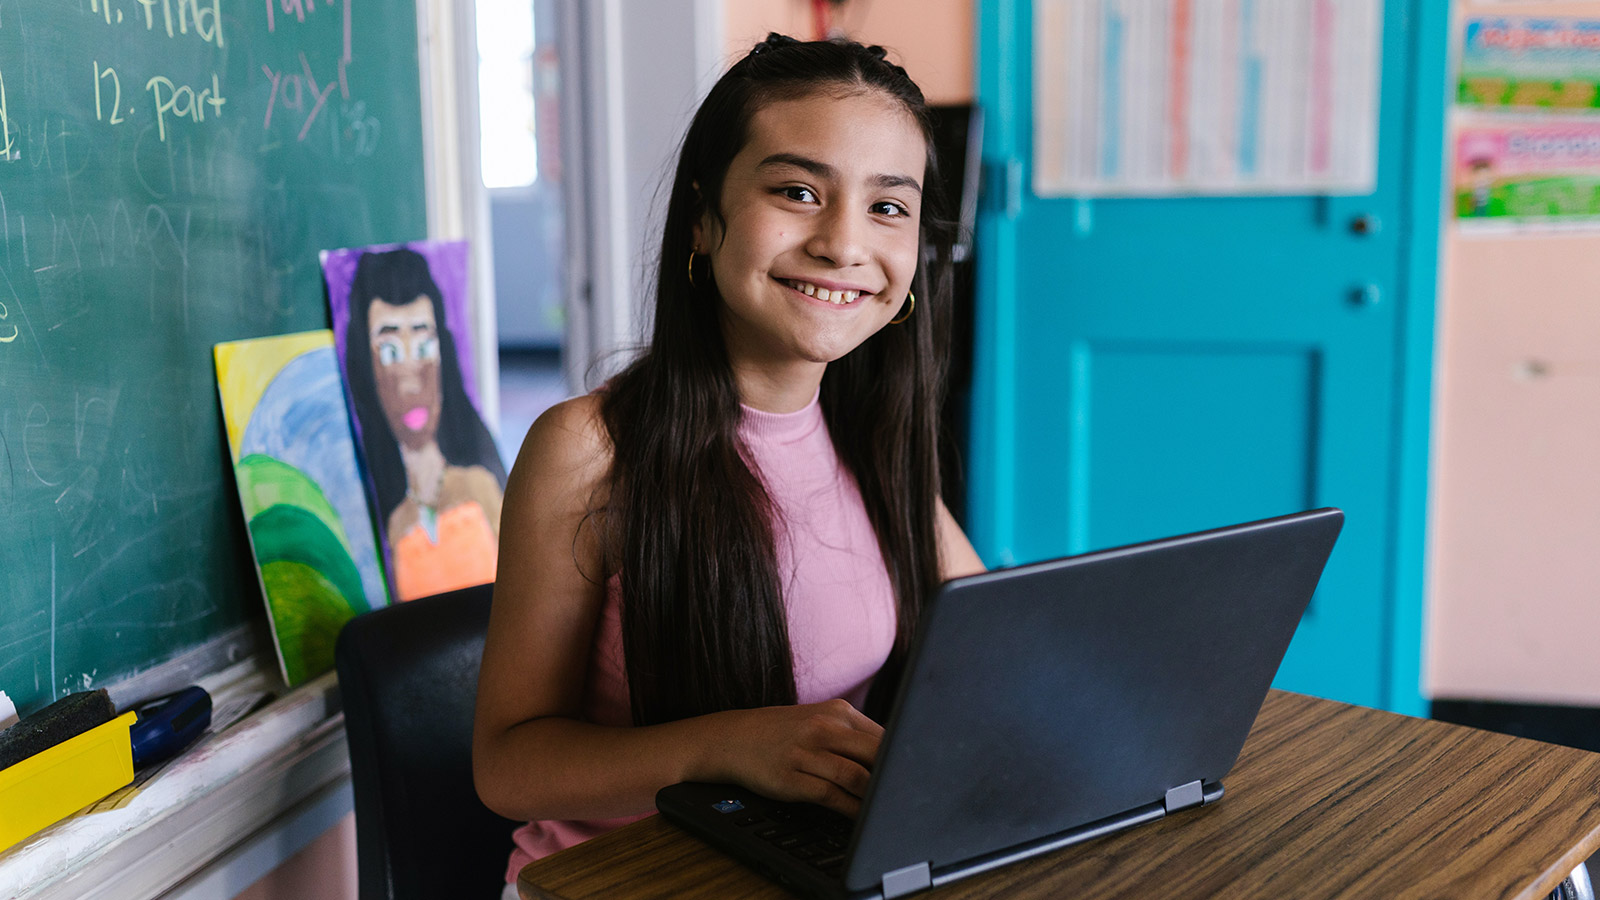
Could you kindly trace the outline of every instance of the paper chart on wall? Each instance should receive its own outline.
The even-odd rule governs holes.
[[[1491,112],[1513,112],[1535,110],[1592,115],[1600,106],[1600,19],[1532,18],[1498,16],[1467,18],[1462,34],[1457,85],[1457,106]]]
[[[1461,234],[1488,235],[1557,231],[1594,233],[1600,226],[1600,105],[1600,19],[1482,16],[1465,19],[1461,29],[1454,131],[1453,168],[1455,221]]]
[[[1158,196],[1201,194],[1365,194],[1375,188],[1382,9],[1380,0],[1034,0],[1034,192],[1041,197]]]
[[[1454,201],[1457,226],[1465,232],[1497,234],[1509,232],[1594,230],[1600,226],[1600,121],[1568,118],[1515,119],[1505,118],[1493,121],[1474,121],[1457,129],[1454,157]]]

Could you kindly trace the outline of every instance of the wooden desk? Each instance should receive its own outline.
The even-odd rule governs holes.
[[[1276,691],[1269,695],[1219,803],[1009,866],[920,896],[949,900],[960,898],[1073,897],[1083,900],[1121,900],[1125,898],[1351,898],[1355,900],[1510,898],[1541,900],[1600,846],[1600,754]],[[525,900],[588,900],[592,898],[786,898],[788,893],[655,816],[526,866],[518,883]]]

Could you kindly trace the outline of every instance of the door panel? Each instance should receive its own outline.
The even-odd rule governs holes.
[[[1286,509],[1306,508],[1314,502],[1316,352],[1266,346],[1206,347],[1176,343],[1141,347],[1085,349],[1083,407],[1087,411],[1074,435],[1074,445],[1087,444],[1086,467],[1095,475],[1085,487],[1087,528],[1074,536],[1086,551],[1091,543],[1117,545],[1268,516]],[[1181,508],[1168,502],[1175,496],[1188,500]],[[1132,508],[1150,511],[1136,518],[1126,514]]]
[[[1393,591],[1387,575],[1393,543],[1403,315],[1407,159],[1417,148],[1405,122],[1411,30],[1406,1],[1387,2],[1384,13],[1377,188],[1361,197],[1219,197],[1156,199],[1039,199],[1027,191],[1032,112],[1030,3],[984,0],[980,15],[981,98],[995,114],[989,171],[1013,173],[1009,202],[989,205],[980,260],[981,313],[974,407],[991,400],[1001,413],[975,419],[976,462],[994,469],[975,481],[975,512],[985,487],[1009,485],[1011,494],[977,515],[980,548],[991,560],[1024,562],[1326,505],[1345,509],[1347,526],[1276,686],[1371,705],[1391,705]]]

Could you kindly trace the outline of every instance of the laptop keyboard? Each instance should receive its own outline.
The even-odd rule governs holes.
[[[797,804],[782,804],[768,801],[758,809],[748,809],[735,815],[734,824],[763,840],[773,847],[833,878],[842,877],[847,846],[854,824],[848,817],[820,807]]]

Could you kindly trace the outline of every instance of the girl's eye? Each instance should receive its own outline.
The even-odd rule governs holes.
[[[416,352],[416,358],[423,361],[436,359],[439,354],[439,343],[437,337],[430,337],[417,345]]]
[[[392,365],[401,361],[404,355],[403,349],[396,343],[389,341],[383,341],[378,346],[380,363],[385,366]]]
[[[894,217],[901,217],[909,215],[909,211],[904,207],[897,203],[888,201],[883,201],[873,205],[870,210],[876,214]]]
[[[808,203],[816,202],[816,196],[814,192],[808,188],[797,186],[789,186],[781,189],[782,194],[789,199],[797,202]]]

